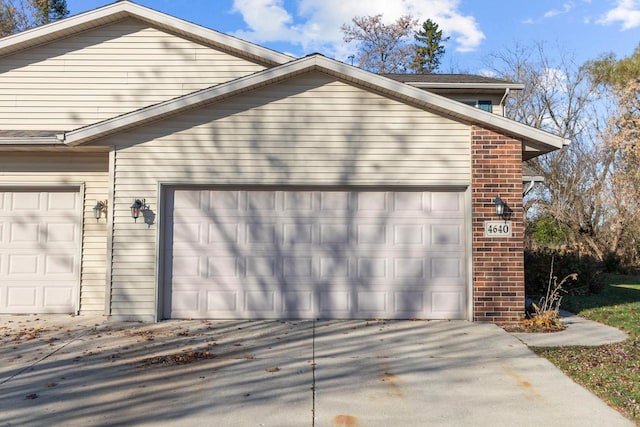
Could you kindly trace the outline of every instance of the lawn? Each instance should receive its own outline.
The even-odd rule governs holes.
[[[601,295],[567,297],[562,303],[562,308],[579,314],[585,317],[623,330],[629,334],[629,339],[622,343],[595,347],[534,348],[535,352],[551,361],[577,382],[583,385],[615,408],[640,425],[640,276],[612,276]]]

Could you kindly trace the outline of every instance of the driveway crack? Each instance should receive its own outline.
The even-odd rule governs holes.
[[[63,344],[51,351],[46,354],[32,363],[28,365],[6,378],[0,381],[0,386],[10,381],[25,372],[32,369],[37,365],[43,361],[61,350],[70,344],[78,340],[87,334],[87,332],[81,332],[81,333],[63,343]]]

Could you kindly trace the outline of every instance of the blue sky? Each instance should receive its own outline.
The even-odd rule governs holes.
[[[366,0],[136,0],[137,3],[191,22],[248,40],[298,57],[315,51],[346,62],[354,47],[343,42],[340,27],[343,23],[349,23],[353,16],[372,15],[381,13],[386,21],[393,21],[399,16],[407,13],[422,21],[432,18],[450,39],[440,72],[459,72],[482,73],[486,71],[486,59],[490,54],[521,45],[544,42],[548,52],[553,54],[561,49],[575,56],[578,64],[610,51],[621,57],[628,56],[640,42],[640,0]],[[112,3],[109,0],[66,0],[72,15]]]

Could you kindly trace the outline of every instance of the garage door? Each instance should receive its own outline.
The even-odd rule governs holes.
[[[77,297],[79,272],[80,199],[77,191],[0,191],[0,313],[70,313],[74,311]]]
[[[466,283],[464,195],[460,192],[398,191],[333,191],[236,189],[192,190],[175,189],[167,193],[167,211],[164,316],[174,318],[397,318],[455,319],[466,318]]]

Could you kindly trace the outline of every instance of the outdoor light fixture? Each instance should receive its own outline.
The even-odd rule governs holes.
[[[145,199],[139,200],[141,199],[136,199],[130,208],[131,210],[131,215],[134,220],[137,220],[139,217],[141,212],[147,209],[148,209],[148,205],[145,204]]]
[[[502,199],[498,196],[494,199],[494,203],[496,208],[496,215],[503,218],[505,214],[505,206],[506,206]]]
[[[94,216],[98,222],[103,212],[106,214],[107,212],[107,202],[106,200],[104,201],[97,201],[95,207],[94,205],[93,209]]]

